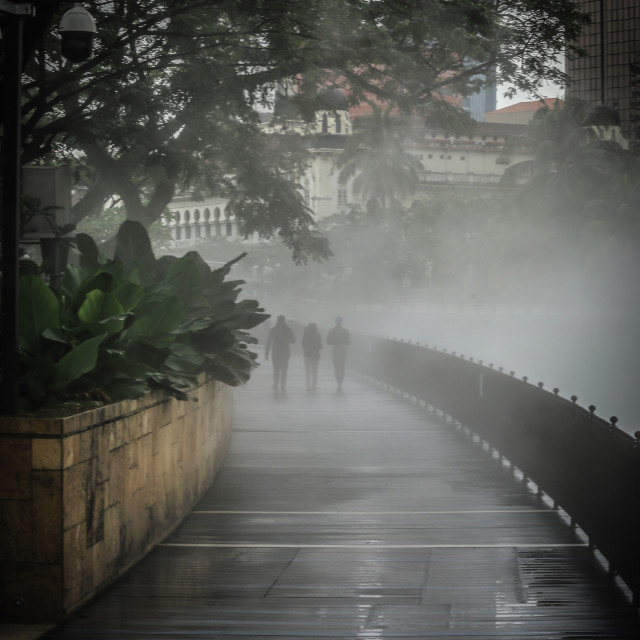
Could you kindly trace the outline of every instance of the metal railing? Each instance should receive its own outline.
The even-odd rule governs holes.
[[[632,592],[636,606],[640,601],[640,431],[633,437],[617,428],[615,417],[608,422],[594,415],[594,407],[586,409],[576,404],[576,397],[568,400],[559,396],[557,390],[550,391],[503,371],[457,355],[415,344],[385,338],[352,336],[349,364],[350,368],[366,376],[387,384],[424,402],[471,430],[512,463],[569,515],[608,562],[610,570],[620,576]]]

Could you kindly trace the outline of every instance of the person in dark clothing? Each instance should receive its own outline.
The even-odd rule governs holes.
[[[335,320],[335,326],[328,331],[326,342],[333,347],[332,355],[333,357],[334,371],[337,384],[337,390],[342,392],[342,387],[345,369],[347,352],[347,346],[351,344],[349,331],[343,327],[343,319],[339,315]]]
[[[272,354],[273,374],[273,389],[284,391],[286,385],[288,365],[290,354],[290,345],[295,342],[295,336],[293,331],[286,323],[284,315],[280,315],[277,319],[276,324],[269,332],[265,350],[265,357],[268,361],[270,352]]]
[[[322,339],[317,327],[316,323],[310,323],[305,328],[303,334],[302,341],[306,378],[306,385],[308,390],[315,390],[317,386],[317,374],[320,357],[320,353],[322,346]]]

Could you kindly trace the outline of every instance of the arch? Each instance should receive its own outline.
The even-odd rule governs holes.
[[[214,214],[214,218],[216,221],[220,220],[221,214],[220,208],[219,207],[215,207]]]
[[[200,213],[199,209],[197,209],[194,211],[193,218],[194,222],[196,222],[196,223],[200,221]]]
[[[204,211],[204,221],[206,222],[210,221],[211,217],[211,213],[209,208],[205,208]]]
[[[189,210],[185,210],[184,215],[184,224],[189,224],[190,222],[190,214]]]

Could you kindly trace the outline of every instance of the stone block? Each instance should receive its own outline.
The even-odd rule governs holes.
[[[93,480],[92,475],[92,466],[89,461],[85,461],[63,471],[63,484],[64,488],[63,505],[63,514],[64,528],[67,529],[73,527],[86,520],[86,507],[92,487]]]
[[[104,563],[111,569],[112,565],[115,563],[121,552],[120,543],[120,532],[122,524],[122,507],[120,503],[105,510],[104,519],[104,536],[103,559]]]
[[[80,462],[80,441],[79,434],[67,437],[62,440],[62,464],[64,469],[69,468]]]
[[[62,471],[48,471],[44,470],[33,473],[33,523],[34,529],[33,540],[34,544],[33,557],[36,562],[57,564],[61,563],[62,545]]]
[[[86,545],[88,549],[101,542],[104,537],[104,517],[105,503],[106,483],[96,483],[92,488],[87,497],[86,516],[86,530],[87,536]]]
[[[137,465],[133,472],[133,488],[135,492],[150,482],[151,474],[152,452],[152,439],[151,434],[148,434],[138,439],[131,445],[137,447],[136,461],[137,459]]]
[[[0,525],[0,566],[6,562],[33,562],[33,506],[31,500],[4,500],[2,504],[2,511]]]
[[[32,465],[33,469],[43,469],[60,470],[62,463],[62,441],[59,439],[43,439],[35,438],[32,443]]]
[[[123,501],[125,482],[125,476],[128,469],[125,447],[121,447],[111,451],[108,456],[109,460],[109,477],[106,483],[105,507],[108,508]]]
[[[127,432],[125,422],[122,420],[117,420],[106,425],[105,426],[105,433],[109,450],[120,448],[126,443]]]
[[[143,435],[142,423],[143,417],[143,413],[136,413],[126,417],[125,421],[127,434],[126,438],[128,443],[134,442]]]
[[[90,429],[78,434],[75,437],[79,438],[79,449],[77,462],[83,462],[89,460],[97,455],[97,434],[95,429]]]
[[[0,499],[31,499],[31,475],[32,453],[31,440],[20,438],[1,438],[0,443]]]
[[[79,601],[82,597],[83,593],[83,573],[87,571],[86,552],[86,532],[85,523],[83,522],[65,531],[63,535],[63,550],[64,584],[63,588],[64,598],[67,607],[72,603]]]

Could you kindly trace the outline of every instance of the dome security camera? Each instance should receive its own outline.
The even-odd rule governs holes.
[[[94,35],[97,31],[94,20],[90,13],[80,4],[75,4],[73,8],[69,10],[62,16],[59,27],[59,31],[61,35],[61,51],[63,56],[71,62],[78,63],[87,59],[91,53]]]

